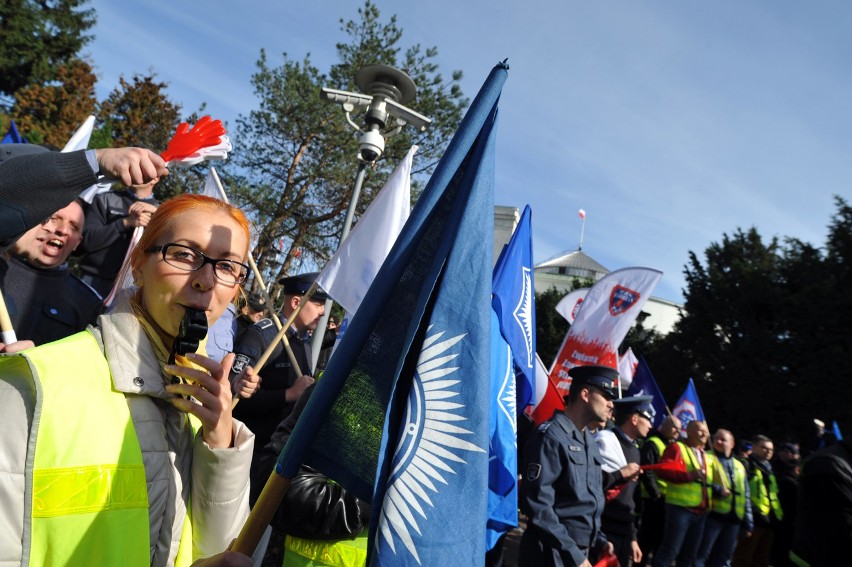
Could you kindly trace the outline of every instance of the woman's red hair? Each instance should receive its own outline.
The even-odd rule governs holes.
[[[174,197],[162,203],[154,213],[143,233],[143,235],[131,254],[131,265],[134,270],[138,270],[145,260],[145,251],[156,244],[163,234],[172,227],[181,214],[191,211],[218,212],[223,212],[230,216],[244,231],[247,244],[242,257],[242,262],[247,258],[250,239],[249,221],[241,210],[223,201],[208,196],[188,193]]]

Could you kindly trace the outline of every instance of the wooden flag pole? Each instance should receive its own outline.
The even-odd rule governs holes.
[[[290,485],[291,479],[285,478],[273,471],[266,483],[258,499],[238,536],[232,543],[229,549],[251,557],[255,551],[267,527],[271,522],[277,509]]]

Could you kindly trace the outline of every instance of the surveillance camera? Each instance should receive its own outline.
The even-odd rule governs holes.
[[[375,162],[381,155],[385,147],[385,141],[383,136],[376,130],[372,129],[363,134],[359,140],[359,148],[358,155],[359,159],[369,163]]]

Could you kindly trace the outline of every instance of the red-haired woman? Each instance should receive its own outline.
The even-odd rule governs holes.
[[[231,388],[227,378],[234,355],[227,355],[220,364],[202,355],[188,354],[169,365],[169,355],[187,309],[203,311],[212,324],[239,292],[249,269],[245,266],[249,243],[248,222],[241,211],[213,198],[184,194],[160,205],[131,257],[132,273],[138,289],[132,298],[99,318],[97,327],[56,342],[0,358],[0,413],[4,433],[0,442],[0,462],[12,463],[0,477],[7,504],[0,513],[0,563],[91,565],[188,565],[195,560],[215,556],[213,563],[238,564],[249,559],[231,554],[219,555],[237,535],[248,513],[248,481],[254,434],[231,416]],[[249,395],[257,384],[245,384],[242,394]]]

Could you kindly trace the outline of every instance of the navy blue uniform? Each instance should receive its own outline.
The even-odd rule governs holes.
[[[295,400],[287,403],[285,390],[291,387],[299,376],[292,367],[289,357],[279,341],[268,361],[259,373],[262,379],[261,387],[251,398],[241,401],[234,409],[234,416],[245,424],[255,435],[255,452],[258,453],[269,441],[278,424],[288,416],[295,405]],[[236,338],[234,346],[235,359],[231,374],[232,384],[246,366],[253,366],[279,332],[272,319],[264,319],[250,327]],[[309,375],[310,369],[310,339],[304,340],[298,336],[292,327],[288,330],[287,337],[296,360],[302,372]]]
[[[600,528],[604,501],[602,482],[601,460],[594,438],[586,431],[580,431],[564,413],[558,412],[532,435],[525,449],[524,481],[522,485],[521,510],[530,518],[520,545],[519,566],[572,566],[581,564],[588,557],[590,549],[599,550],[606,542]]]

